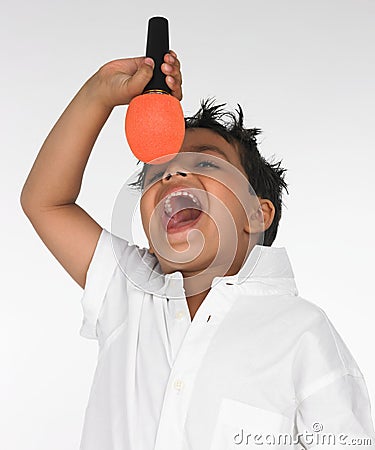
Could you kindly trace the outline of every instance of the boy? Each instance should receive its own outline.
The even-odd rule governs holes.
[[[146,57],[113,61],[102,67],[82,88],[63,114],[44,143],[26,182],[21,197],[22,207],[42,239],[72,277],[84,290],[82,302],[85,315],[80,335],[98,340],[99,356],[82,434],[81,450],[209,450],[248,448],[257,445],[292,445],[297,448],[319,446],[328,435],[330,444],[345,446],[352,438],[369,447],[374,433],[365,381],[351,354],[322,310],[298,296],[291,267],[285,249],[272,247],[281,213],[281,193],[286,186],[280,164],[271,165],[261,158],[256,147],[256,130],[244,130],[241,109],[230,125],[225,123],[221,108],[209,103],[203,104],[199,113],[188,120],[184,143],[177,157],[166,164],[145,166],[137,183],[143,191],[141,205],[142,222],[150,244],[149,251],[134,246],[103,229],[76,204],[84,169],[96,138],[114,106],[124,104],[140,93],[152,76],[153,62]],[[169,52],[162,67],[173,96],[182,98],[180,65],[175,52]]]

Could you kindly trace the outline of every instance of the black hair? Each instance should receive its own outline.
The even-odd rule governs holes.
[[[219,104],[215,105],[215,99],[210,98],[201,101],[201,106],[197,113],[190,117],[185,118],[185,129],[200,128],[207,128],[217,133],[228,142],[233,145],[237,143],[240,159],[250,184],[258,197],[265,199],[269,199],[273,204],[275,208],[275,215],[272,223],[269,228],[265,231],[263,238],[263,245],[267,246],[271,246],[276,237],[282,210],[282,198],[283,188],[289,194],[285,180],[285,175],[286,169],[281,167],[281,161],[267,161],[259,152],[256,136],[262,132],[259,128],[252,128],[248,129],[244,127],[244,115],[241,107],[238,103],[238,108],[233,112],[223,109],[227,104]],[[147,169],[147,164],[144,164],[136,182],[129,184],[141,190],[144,185],[144,180]]]

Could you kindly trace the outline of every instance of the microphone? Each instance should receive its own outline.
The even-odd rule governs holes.
[[[155,163],[163,163],[173,158],[180,149],[185,135],[185,127],[183,111],[179,100],[170,94],[171,92],[166,83],[165,78],[160,66],[164,61],[164,55],[169,52],[169,43],[168,20],[163,17],[152,17],[148,23],[148,30],[146,52],[146,56],[152,58],[155,63],[153,77],[145,88],[143,94],[133,98],[128,107],[125,120],[125,133],[129,146],[135,157],[146,163],[160,157]]]

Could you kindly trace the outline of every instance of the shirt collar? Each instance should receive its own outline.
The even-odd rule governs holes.
[[[255,278],[294,278],[294,274],[285,247],[281,248],[257,245],[255,245],[239,272],[234,277],[240,282],[250,277]]]
[[[257,245],[255,245],[248,256],[245,262],[237,274],[231,276],[215,277],[212,282],[211,286],[225,282],[229,284],[244,284],[249,287],[257,285],[257,291],[260,291],[259,286],[263,286],[262,293],[275,294],[285,291],[293,295],[299,295],[295,284],[293,271],[285,247],[281,248]],[[143,290],[158,296],[164,296],[172,298],[185,298],[182,273],[179,270],[169,274],[163,274],[159,264],[155,256],[147,253],[147,256],[137,268],[134,281],[138,278],[137,285]],[[145,273],[146,267],[148,272],[145,278]]]
[[[226,277],[218,277],[214,280],[225,280],[227,283],[253,285],[259,293],[268,294],[268,295],[286,293],[293,295],[298,295],[298,291],[295,283],[293,270],[285,247],[280,248],[260,245],[255,245],[248,256],[245,262],[237,274]]]

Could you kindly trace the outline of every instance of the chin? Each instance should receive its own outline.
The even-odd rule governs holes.
[[[205,271],[210,265],[214,259],[214,258],[209,259],[206,254],[202,255],[202,253],[195,258],[188,261],[176,261],[171,259],[169,260],[160,256],[160,255],[155,254],[159,262],[163,272],[163,273],[167,274],[177,271],[183,272],[184,276],[190,273],[194,273],[201,272]],[[182,248],[180,251],[183,252]]]

